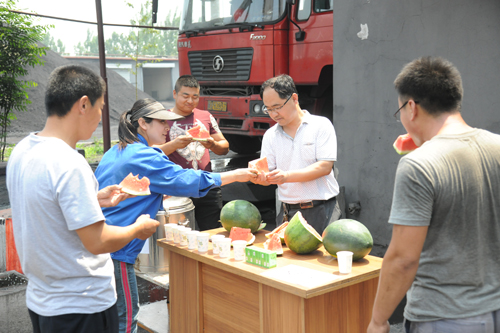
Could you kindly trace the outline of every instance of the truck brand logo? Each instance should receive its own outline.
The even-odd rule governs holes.
[[[179,41],[178,44],[178,48],[191,48],[191,41]]]
[[[224,67],[224,62],[223,58],[219,55],[218,55],[214,57],[213,62],[213,67],[214,71],[218,73],[222,71]]]
[[[264,40],[266,39],[266,35],[256,35],[252,33],[250,36],[250,40]]]

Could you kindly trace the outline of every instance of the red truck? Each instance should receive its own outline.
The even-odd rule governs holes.
[[[261,85],[265,80],[280,74],[289,74],[295,81],[298,91],[300,106],[312,113],[325,116],[332,120],[333,112],[333,0],[184,0],[179,32],[178,45],[179,69],[180,75],[192,74],[200,81],[201,88],[199,109],[209,110],[217,120],[220,128],[230,145],[230,149],[240,154],[253,153],[260,151],[262,136],[275,122],[262,112],[263,103],[259,95]]]

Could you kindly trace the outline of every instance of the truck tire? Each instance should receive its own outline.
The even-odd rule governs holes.
[[[238,135],[230,134],[224,134],[224,136],[229,143],[229,149],[239,154],[252,154],[257,152],[261,150],[261,145],[262,137],[254,137]]]

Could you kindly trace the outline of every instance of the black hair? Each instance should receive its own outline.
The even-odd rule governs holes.
[[[174,89],[178,94],[182,87],[196,88],[199,89],[200,87],[198,80],[193,76],[191,75],[181,75],[177,80],[175,84],[175,88]]]
[[[57,68],[50,74],[47,89],[45,95],[45,104],[47,116],[51,116],[55,115],[59,117],[65,117],[76,102],[84,96],[87,96],[93,106],[97,100],[103,96],[106,90],[106,85],[103,79],[89,68],[78,65],[65,65]]]
[[[405,65],[393,83],[400,97],[403,102],[411,98],[419,102],[422,108],[432,115],[438,115],[445,112],[460,111],[463,94],[462,80],[458,69],[449,61],[439,57],[422,57]]]
[[[297,90],[295,84],[293,80],[290,76],[285,74],[280,75],[267,80],[263,83],[261,87],[260,94],[261,100],[263,97],[263,93],[265,89],[269,87],[275,90],[278,94],[281,99],[286,99],[290,97],[293,93],[297,94]]]
[[[138,120],[131,121],[128,116],[141,109],[149,104],[156,103],[156,100],[149,98],[137,100],[134,104],[131,109],[122,113],[120,117],[119,124],[118,132],[119,140],[119,147],[122,149],[126,147],[128,143],[129,144],[140,141],[138,137],[138,129],[139,125]],[[153,120],[153,118],[146,117],[142,117],[147,123],[151,123]]]

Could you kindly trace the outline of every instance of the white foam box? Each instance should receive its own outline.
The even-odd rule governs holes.
[[[245,251],[246,257],[246,262],[266,268],[271,268],[276,267],[277,263],[277,256],[275,251],[271,251],[253,246],[249,246],[251,247],[246,247]]]

